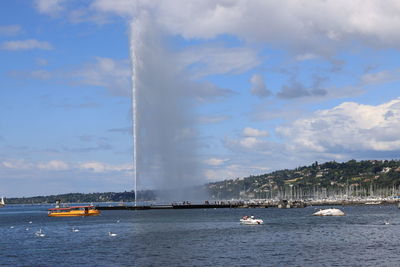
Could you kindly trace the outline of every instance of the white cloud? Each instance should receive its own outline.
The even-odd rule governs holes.
[[[210,158],[204,161],[207,165],[215,166],[219,166],[222,165],[228,161],[229,161],[229,159],[215,158]]]
[[[74,70],[68,70],[58,69],[50,71],[44,70],[43,69],[28,71],[10,71],[9,74],[14,77],[21,78],[28,78],[42,80],[46,80],[51,79],[68,83],[74,82],[74,84],[83,85],[97,86],[106,88],[112,95],[123,96],[130,96],[131,82],[131,70],[127,59],[117,59],[98,57],[93,61],[85,63],[81,66],[74,67]],[[47,64],[47,60],[38,59],[37,64],[42,65]]]
[[[290,125],[278,127],[277,132],[287,138],[293,149],[297,149],[310,151],[334,153],[339,151],[342,153],[360,151],[393,151],[400,150],[400,140],[398,133],[400,130],[400,99],[396,99],[378,106],[364,105],[352,102],[346,102],[331,109],[318,111],[308,117],[294,121]]]
[[[31,71],[13,71],[9,72],[9,75],[13,77],[20,78],[28,78],[42,80],[46,80],[52,78],[52,73],[48,72],[50,71],[42,70],[35,70]]]
[[[243,135],[247,137],[268,137],[269,135],[268,131],[264,130],[261,130],[249,127],[247,127],[243,129]]]
[[[130,172],[132,169],[132,165],[128,163],[126,164],[112,164],[101,162],[95,161],[91,161],[79,163],[70,163],[60,160],[55,160],[36,162],[31,162],[24,160],[3,160],[0,164],[0,169],[28,170],[51,171],[87,171],[99,173],[112,172]]]
[[[34,166],[33,165],[32,163],[29,163],[23,160],[4,160],[6,161],[2,161],[1,164],[2,167],[8,169],[20,169],[24,170],[26,169],[30,169]]]
[[[234,47],[232,48],[219,45],[213,46],[207,45],[209,46],[197,46],[186,50],[179,55],[182,66],[189,66],[189,72],[194,74],[197,78],[213,74],[242,73],[259,65],[261,62],[255,50],[241,47]]]
[[[264,152],[268,153],[268,151],[270,143],[264,140],[262,140],[256,137],[244,137],[236,139],[232,138],[226,137],[224,141],[225,146],[231,149],[232,150],[252,150],[255,152]]]
[[[29,50],[36,49],[49,50],[53,49],[53,46],[49,43],[44,41],[40,41],[33,39],[29,39],[27,40],[15,41],[11,41],[3,42],[0,47],[2,49],[7,50],[11,50],[15,51],[20,50]]]
[[[299,61],[303,61],[310,60],[318,58],[318,56],[312,53],[303,53],[305,54],[300,54],[295,57],[295,59]]]
[[[266,87],[264,80],[262,76],[258,74],[254,74],[251,78],[250,81],[252,86],[250,90],[252,94],[257,96],[261,98],[267,97],[271,95],[272,93]]]
[[[85,162],[87,163],[83,163],[78,166],[82,169],[86,170],[90,170],[96,172],[104,172],[106,169],[106,165],[104,163],[98,162]]]
[[[397,47],[400,43],[400,37],[397,33],[400,23],[399,13],[400,5],[397,0],[390,0],[385,2],[360,0],[351,1],[341,0],[315,1],[274,1],[254,0],[232,1],[220,1],[208,0],[183,2],[178,0],[173,1],[117,1],[97,0],[92,4],[92,8],[101,12],[109,12],[123,16],[136,17],[143,11],[154,14],[154,19],[171,33],[181,35],[185,38],[196,38],[210,39],[222,34],[230,34],[248,41],[272,43],[276,45],[289,47],[300,52],[296,54],[331,55],[334,50],[344,44],[352,44],[355,40],[368,45],[386,47]]]
[[[70,168],[68,164],[62,161],[58,160],[53,160],[51,161],[37,164],[37,168],[41,170],[45,170],[58,171],[67,170]]]
[[[101,162],[93,161],[89,162],[85,162],[78,165],[79,168],[83,170],[87,170],[92,171],[98,173],[114,171],[131,171],[132,169],[132,165],[130,164],[113,165]]]
[[[400,69],[395,69],[397,70],[385,70],[373,73],[369,73],[365,74],[361,77],[361,81],[365,84],[379,84],[383,83],[396,81],[400,80]]]
[[[36,0],[35,5],[37,10],[41,13],[49,15],[57,15],[60,11],[64,10],[63,2],[64,4],[65,0]]]
[[[260,145],[264,142],[262,141],[261,141],[254,137],[245,137],[239,141],[239,143],[242,147],[250,149]]]
[[[140,9],[149,9],[156,8],[160,3],[157,1],[141,1],[119,0],[110,1],[108,0],[96,0],[91,3],[90,9],[97,10],[101,12],[112,13],[122,16],[127,17],[131,17],[137,15],[140,11]]]
[[[19,25],[8,25],[6,26],[0,26],[0,35],[16,35],[22,32],[22,27]]]
[[[79,83],[90,85],[106,87],[109,91],[115,95],[129,95],[130,89],[130,85],[131,71],[127,60],[117,60],[109,58],[98,57],[94,62],[87,64],[78,71],[74,72],[74,76],[78,78]]]

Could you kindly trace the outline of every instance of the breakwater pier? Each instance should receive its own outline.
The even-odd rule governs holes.
[[[202,204],[193,204],[189,202],[175,203],[168,205],[130,205],[121,203],[117,205],[96,205],[96,208],[100,210],[148,210],[171,209],[206,209],[229,208],[303,208],[307,206],[337,206],[360,205],[399,205],[399,199],[370,200],[368,199],[349,199],[345,200],[308,200],[304,201],[300,200],[293,201],[287,200],[259,201],[239,201],[235,202],[225,201],[220,201],[213,203],[206,202]]]
[[[204,209],[225,208],[240,208],[240,205],[236,203],[232,204],[182,204],[160,205],[141,205],[137,206],[131,205],[123,205],[111,206],[113,205],[105,206],[96,206],[97,209],[102,210],[146,210],[167,209]]]

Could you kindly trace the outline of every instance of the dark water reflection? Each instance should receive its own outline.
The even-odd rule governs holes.
[[[7,206],[0,209],[0,266],[187,266],[398,266],[400,259],[399,235],[400,225],[400,211],[394,206],[355,206],[341,208],[347,215],[343,217],[310,217],[316,207],[286,210],[274,209],[163,210],[145,211],[105,211],[99,217],[57,218],[47,218],[46,209],[50,206]],[[239,224],[239,218],[244,215],[253,215],[264,220],[265,225],[257,226],[244,226]],[[36,237],[34,233],[41,228],[46,233],[46,237]],[[117,233],[116,237],[109,237],[108,232]],[[72,232],[73,227],[79,229],[79,232]],[[384,225],[384,221],[389,221],[391,225]]]

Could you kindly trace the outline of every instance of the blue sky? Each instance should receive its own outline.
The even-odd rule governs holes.
[[[396,1],[312,1],[177,1],[112,1],[104,0],[80,1],[48,0],[26,1],[19,0],[0,2],[0,196],[26,196],[72,192],[130,191],[133,187],[131,115],[132,58],[135,62],[138,109],[139,189],[172,187],[240,177],[310,164],[315,161],[345,161],[351,159],[397,159],[400,148],[399,52],[400,36],[397,29],[400,23],[400,7]]]

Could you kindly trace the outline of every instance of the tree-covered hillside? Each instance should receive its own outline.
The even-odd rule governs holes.
[[[62,203],[81,203],[104,202],[133,202],[135,198],[134,192],[128,192],[118,192],[90,193],[85,194],[83,193],[73,193],[56,195],[44,196],[27,197],[19,198],[6,198],[6,204],[31,204],[54,203],[58,200],[61,200]],[[138,191],[138,198],[142,201],[146,201],[155,200],[155,192],[148,190],[144,191]]]
[[[282,198],[304,198],[343,196],[381,196],[396,195],[399,193],[400,177],[400,160],[373,160],[361,161],[351,160],[344,163],[332,162],[328,162],[321,164],[315,163],[310,166],[305,166],[290,170],[281,170],[266,174],[212,183],[208,184],[208,188],[213,199],[230,199],[273,198],[277,197]]]

